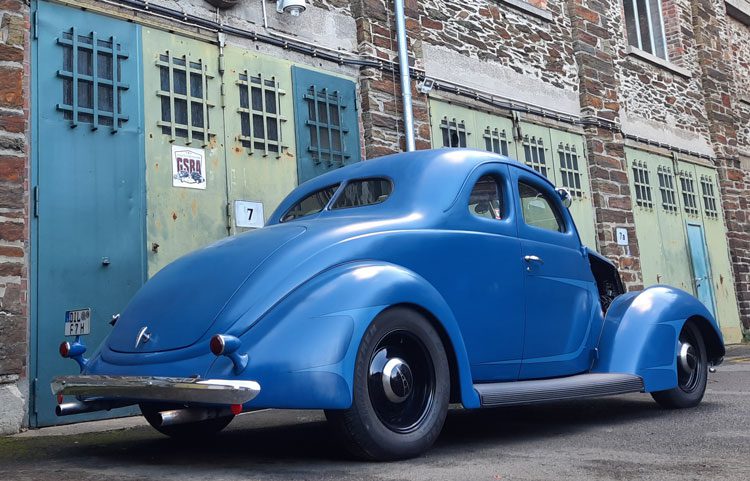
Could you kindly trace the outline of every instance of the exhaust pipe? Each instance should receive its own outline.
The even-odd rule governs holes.
[[[127,402],[123,403],[98,401],[81,401],[77,400],[71,402],[63,403],[56,406],[55,410],[56,416],[65,416],[85,413],[106,410],[110,410],[114,408],[122,407],[133,404]]]
[[[159,427],[198,422],[232,415],[233,414],[230,408],[187,408],[183,409],[178,409],[159,412],[160,420]]]

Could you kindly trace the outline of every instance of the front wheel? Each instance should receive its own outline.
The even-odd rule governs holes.
[[[705,392],[707,381],[708,364],[705,343],[699,329],[694,323],[689,321],[685,323],[679,337],[679,344],[676,362],[678,383],[677,387],[668,390],[653,392],[652,396],[657,403],[666,408],[672,409],[687,408],[697,406],[701,401]]]
[[[357,457],[372,460],[395,460],[418,456],[430,447],[439,435],[446,417],[449,400],[450,380],[447,357],[440,337],[425,317],[412,309],[397,307],[385,311],[376,317],[365,333],[361,342],[355,365],[352,407],[346,410],[326,411],[327,418],[342,433],[348,449]]]

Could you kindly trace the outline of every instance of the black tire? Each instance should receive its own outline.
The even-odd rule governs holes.
[[[677,362],[678,384],[675,388],[651,393],[654,400],[664,408],[677,409],[695,407],[700,403],[704,395],[707,383],[708,367],[707,353],[704,340],[698,327],[693,322],[689,321],[684,325],[679,337],[680,346],[678,350]],[[683,348],[688,352],[683,355]]]
[[[379,314],[366,331],[360,344],[355,367],[352,405],[348,410],[326,410],[326,417],[340,432],[348,449],[358,458],[385,461],[411,458],[420,455],[432,445],[440,434],[448,409],[450,386],[449,368],[445,350],[439,335],[424,316],[414,310],[396,306]]]
[[[193,440],[212,436],[218,433],[226,427],[233,419],[233,415],[226,416],[190,423],[167,426],[160,426],[160,419],[159,412],[172,409],[178,409],[178,407],[166,405],[141,404],[140,407],[142,414],[147,421],[155,430],[174,439],[186,439]]]

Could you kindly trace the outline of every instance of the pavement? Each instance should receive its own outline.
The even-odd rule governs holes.
[[[92,422],[30,431],[0,439],[0,479],[5,480],[185,480],[381,480],[610,480],[750,480],[750,345],[730,346],[725,363],[710,377],[706,396],[698,408],[673,411],[661,409],[646,393],[532,406],[475,411],[451,410],[442,433],[435,446],[421,458],[393,463],[365,463],[350,458],[339,443],[319,411],[261,411],[240,416],[219,436],[188,444],[176,442],[156,433],[139,418]]]

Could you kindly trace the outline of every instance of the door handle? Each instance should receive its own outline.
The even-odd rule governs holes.
[[[541,264],[544,264],[543,260],[539,257],[535,255],[527,255],[523,257],[526,262],[537,262]]]

